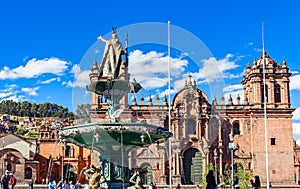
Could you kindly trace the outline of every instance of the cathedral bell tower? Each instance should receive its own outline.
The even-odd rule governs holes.
[[[286,64],[285,59],[279,66],[265,51],[265,60],[263,60],[263,56],[260,56],[258,60],[255,59],[251,68],[250,63],[249,63],[245,71],[245,74],[242,82],[244,90],[244,102],[246,102],[250,105],[254,105],[255,108],[263,108],[264,101],[263,70],[263,64],[265,63],[266,82],[266,86],[267,108],[290,108],[290,97],[289,82],[290,82],[289,78],[291,74]]]
[[[251,169],[253,170],[254,175],[259,175],[263,184],[267,182],[266,170],[268,170],[269,180],[272,184],[292,183],[294,181],[293,168],[293,144],[292,121],[292,112],[295,110],[290,107],[290,101],[289,78],[291,75],[284,59],[280,66],[264,51],[265,55],[259,57],[258,60],[255,59],[252,66],[248,65],[245,71],[244,77],[242,82],[244,91],[244,104],[248,107],[249,123],[250,123],[248,129],[251,134],[249,140],[249,144],[251,144],[251,151],[250,153],[252,157]],[[266,102],[266,110],[264,106],[264,102]],[[246,127],[243,133],[247,130]],[[266,97],[266,101],[265,101],[264,96]]]

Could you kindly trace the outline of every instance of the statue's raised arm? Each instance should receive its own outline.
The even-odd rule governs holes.
[[[100,40],[106,43],[104,52],[100,66],[99,70],[100,76],[110,77],[114,79],[118,78],[121,64],[122,60],[121,57],[123,50],[123,48],[116,33],[119,31],[115,28],[113,28],[111,39],[107,40],[105,39],[101,36],[98,37],[98,40]]]

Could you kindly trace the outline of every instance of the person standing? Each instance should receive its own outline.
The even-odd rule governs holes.
[[[260,189],[261,187],[260,180],[259,176],[256,175],[254,179],[254,189]]]
[[[11,172],[9,175],[10,178],[9,183],[9,189],[14,189],[14,187],[16,184],[17,180]]]
[[[209,170],[208,174],[206,176],[206,180],[207,184],[206,189],[215,189],[217,185],[216,186],[215,178],[213,174],[213,170]]]
[[[63,188],[63,184],[61,180],[60,180],[57,185],[57,189],[62,189]]]
[[[29,182],[29,189],[33,189],[33,185],[34,181],[31,179]]]
[[[2,189],[9,189],[9,183],[10,179],[9,172],[10,171],[6,170],[4,175],[1,176],[1,183]]]

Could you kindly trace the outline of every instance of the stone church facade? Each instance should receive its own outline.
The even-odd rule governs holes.
[[[149,147],[136,149],[130,153],[130,167],[136,167],[147,168],[148,172],[144,179],[145,183],[153,182],[163,184],[169,184],[169,165],[172,171],[173,184],[201,184],[205,170],[210,166],[216,166],[219,178],[223,177],[226,172],[231,169],[231,150],[229,146],[231,131],[234,135],[234,165],[238,164],[248,171],[253,171],[253,175],[259,175],[263,183],[267,181],[266,172],[266,155],[265,141],[268,146],[268,168],[269,176],[271,184],[291,184],[296,182],[295,177],[299,177],[294,168],[294,143],[292,129],[292,114],[294,110],[291,106],[290,101],[289,78],[291,74],[285,60],[279,64],[265,53],[265,62],[266,78],[265,83],[267,100],[266,105],[266,112],[267,118],[265,122],[264,112],[264,98],[263,93],[264,89],[263,74],[263,56],[261,56],[245,69],[244,77],[242,81],[244,96],[239,96],[235,100],[230,96],[228,100],[223,97],[219,100],[215,98],[210,101],[205,93],[197,87],[196,81],[190,75],[186,80],[184,88],[175,95],[171,103],[171,130],[174,135],[170,140],[172,145],[172,161],[169,163],[167,143],[159,144],[154,144]],[[127,95],[121,99],[119,105],[124,111],[120,116],[120,122],[133,122],[137,121],[149,123],[167,128],[170,128],[168,121],[169,107],[166,96],[161,100],[158,95],[154,97],[150,96],[146,99],[142,96],[139,100],[134,96],[130,105]],[[106,114],[108,106],[104,98],[96,93],[92,93],[92,98],[90,114],[92,122],[107,122]],[[106,80],[106,77],[99,76],[99,64],[95,61],[89,74],[91,83],[101,80]],[[118,79],[129,80],[130,76],[127,63],[122,62]],[[267,139],[265,140],[265,123],[267,126]],[[243,97],[243,103],[240,102]]]

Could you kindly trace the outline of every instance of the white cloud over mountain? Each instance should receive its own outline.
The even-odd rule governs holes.
[[[23,88],[20,90],[30,96],[37,96],[38,94],[37,93],[37,89],[38,91],[39,87],[34,87],[36,88]]]
[[[64,72],[68,67],[69,62],[53,57],[51,58],[47,58],[40,60],[33,58],[27,62],[25,66],[20,66],[12,69],[7,66],[4,66],[0,71],[0,80],[11,79],[28,78],[32,78],[37,77],[43,74],[46,74],[63,75]]]

